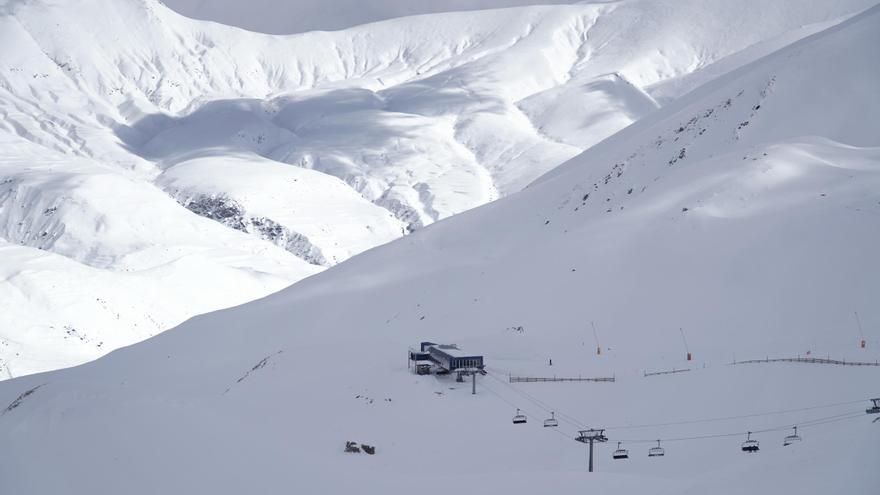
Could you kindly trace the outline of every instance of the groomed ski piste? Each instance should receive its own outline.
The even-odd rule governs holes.
[[[699,71],[674,84],[694,88],[499,200],[427,225],[400,239],[362,253],[263,299],[192,318],[170,330],[81,366],[0,382],[0,493],[54,494],[255,493],[596,493],[642,494],[841,493],[873,495],[880,484],[879,414],[866,414],[879,392],[880,322],[876,301],[880,290],[880,95],[876,47],[880,45],[880,6],[804,34],[753,49],[754,60],[729,61],[729,70],[702,83]],[[408,366],[407,351],[425,341],[452,344],[485,358],[486,374],[476,376],[476,395],[453,375],[416,375]],[[594,473],[587,472],[588,447],[574,438],[590,428],[603,429],[608,441],[594,446]],[[512,378],[614,377],[614,381],[517,381]],[[343,452],[347,441],[374,446],[375,454]],[[747,439],[760,442],[757,452],[743,452]],[[629,459],[611,459],[620,442]],[[795,426],[801,440],[784,447]],[[648,456],[659,440],[664,456]],[[543,427],[552,413],[560,426]],[[518,409],[527,422],[512,423]]]

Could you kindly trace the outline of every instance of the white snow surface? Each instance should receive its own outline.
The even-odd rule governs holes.
[[[398,18],[339,31],[273,36],[185,18],[155,0],[85,0],[76,2],[0,0],[0,272],[0,376],[9,377],[78,364],[176,325],[194,315],[259,298],[372,247],[519,190],[549,170],[702,83],[870,6],[869,0],[749,2],[661,0],[523,7]]]
[[[367,2],[356,0],[251,0],[244,2],[237,0],[165,0],[165,4],[180,13],[194,18],[214,21],[254,31],[275,34],[287,34],[318,30],[338,30],[362,24],[411,15],[533,5],[576,3],[572,0],[374,0]]]
[[[172,330],[79,367],[0,381],[0,438],[0,493],[444,493],[459,485],[474,493],[618,493],[622,494],[875,493],[880,482],[880,429],[863,411],[879,393],[877,368],[793,363],[729,364],[733,360],[810,356],[869,362],[880,360],[880,257],[880,155],[879,6],[744,64],[680,97],[505,198],[442,221],[357,256],[268,297],[237,307],[196,317]],[[485,355],[488,375],[477,378],[477,395],[453,377],[413,376],[404,363],[406,349],[423,341],[458,344],[464,351]],[[572,440],[577,429],[606,428],[610,443],[596,446],[596,473],[586,473],[586,447]],[[508,376],[615,377],[614,383],[507,383]],[[342,453],[346,440],[376,445],[376,455]],[[748,430],[762,443],[758,454],[739,451]],[[783,448],[782,439],[796,423],[803,442]],[[618,440],[631,451],[629,461],[611,461]],[[664,440],[665,457],[646,457],[655,439]],[[561,427],[543,429],[541,421],[555,410]],[[510,424],[517,407],[530,417],[526,425]],[[862,349],[853,311],[859,311],[866,347]],[[644,372],[688,368],[680,374],[646,376]]]

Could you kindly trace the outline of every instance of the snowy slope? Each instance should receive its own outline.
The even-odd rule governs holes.
[[[401,235],[517,191],[557,165],[658,108],[651,90],[755,44],[816,23],[832,23],[869,5],[871,1],[748,3],[742,9],[721,1],[647,1],[527,7],[399,18],[340,31],[271,36],[184,18],[155,0],[56,2],[2,0],[0,14],[0,239],[19,248],[3,261],[3,292],[17,295],[0,301],[0,366],[13,376],[80,362],[175,325],[192,315],[252,300]],[[59,267],[78,263],[77,272],[100,273],[102,291],[85,290],[80,280]],[[21,263],[60,281],[54,284],[20,282]],[[143,294],[159,294],[174,284],[162,305]],[[89,338],[71,340],[67,327]]]
[[[437,223],[397,241],[362,254],[276,294],[239,307],[196,317],[174,330],[77,368],[0,382],[0,427],[6,444],[0,455],[0,487],[5,492],[157,493],[170,492],[446,493],[457,483],[479,493],[600,492],[619,493],[876,493],[879,429],[863,411],[877,395],[877,368],[783,363],[727,365],[734,359],[813,355],[872,362],[880,358],[878,230],[880,177],[876,47],[880,41],[880,6],[744,66],[675,101],[509,197]],[[407,371],[403,353],[421,340],[454,343],[486,357],[489,375],[477,378],[477,395],[451,377],[418,377]],[[597,474],[585,473],[586,447],[572,440],[576,429],[605,427],[612,442],[622,441],[633,457],[625,463],[610,460],[611,443],[597,447]],[[507,383],[508,373],[518,376],[615,376],[615,383]],[[376,456],[343,454],[345,440],[377,445]],[[762,442],[759,454],[740,452],[747,430]],[[795,423],[804,439],[798,446],[782,447],[782,438]],[[646,452],[657,438],[664,440],[665,458],[648,458]],[[852,311],[859,311],[868,347],[861,349]],[[558,430],[540,426],[552,409],[562,421]],[[510,424],[517,406],[530,415],[527,425]],[[648,377],[644,372],[688,368],[690,372]],[[681,327],[695,361],[686,362]],[[591,320],[603,352],[596,356]]]
[[[239,27],[253,31],[276,34],[286,34],[318,30],[336,30],[397,17],[444,12],[457,12],[471,10],[519,6],[574,3],[566,0],[448,0],[441,2],[426,0],[374,0],[367,3],[355,0],[251,0],[245,3],[234,0],[165,0],[165,4],[181,14],[198,19],[209,20]]]

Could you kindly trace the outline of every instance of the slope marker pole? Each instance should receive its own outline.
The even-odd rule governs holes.
[[[863,331],[859,316],[857,311],[854,312],[854,313],[857,323],[857,325],[861,339],[860,342],[860,347],[865,349],[866,345],[866,340]]]
[[[690,351],[682,328],[680,326],[680,331],[683,342],[686,350],[687,360],[687,361],[691,361],[692,359],[692,355]]]

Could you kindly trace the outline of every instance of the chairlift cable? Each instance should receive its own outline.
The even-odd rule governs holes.
[[[662,423],[612,426],[606,427],[605,430],[619,430],[671,426],[705,423],[777,415],[843,406],[863,403],[864,399],[796,408],[739,415],[688,420]],[[566,414],[558,409],[511,385],[490,373],[486,374],[548,412],[555,411],[557,416],[573,426],[582,427],[588,426],[576,418]]]
[[[859,400],[843,402],[789,409],[731,416],[689,420],[651,424],[612,426],[605,428],[608,430],[618,430],[670,426],[714,422],[738,419],[744,419],[756,417],[784,414],[812,410],[829,408],[863,403],[864,399]]]
[[[577,428],[586,428],[587,426],[576,419],[560,411],[560,410],[513,386],[501,379],[495,376],[491,373],[487,373],[487,375],[513,391],[532,403],[548,412],[555,413],[558,418],[559,419]]]
[[[538,421],[537,416],[526,411],[512,402],[508,400],[501,395],[490,387],[484,385],[485,390],[489,391],[490,393],[509,405],[519,410],[519,412],[527,417],[531,420]],[[552,428],[549,430],[562,436],[568,440],[570,440],[573,435],[567,434],[561,431],[556,428]]]
[[[710,439],[740,437],[746,433],[757,434],[787,430],[796,426],[801,429],[824,425],[863,417],[863,411],[855,411],[835,415],[817,418],[793,424],[782,425],[769,428],[755,430],[712,434],[684,437],[644,439],[620,439],[620,443],[641,444],[659,442],[677,442]],[[509,405],[518,409],[520,413],[537,422],[539,417],[522,409],[490,387],[486,386],[485,389]],[[858,403],[864,400],[840,403],[783,411],[789,412],[831,407],[840,405]],[[551,430],[567,439],[571,439],[571,436],[553,427]],[[493,376],[500,384],[509,385],[504,382]],[[767,414],[779,414],[779,411],[775,411]],[[751,418],[756,415],[744,415]],[[510,386],[512,390],[517,391],[514,387]],[[723,419],[734,419],[732,417]]]
[[[816,419],[795,425],[800,429],[863,417],[863,413],[859,412],[851,412],[845,414]],[[711,434],[686,437],[666,438],[660,438],[664,442],[674,442],[707,439],[737,437],[744,435],[749,432],[743,431],[738,432]],[[757,430],[749,430],[752,434],[773,432],[791,429],[794,425],[785,425],[776,427]],[[621,443],[654,443],[658,439],[621,439]]]
[[[633,425],[606,427],[605,430],[617,430],[694,424],[777,415],[863,403],[864,399],[858,400],[773,411],[732,416],[653,424]],[[791,429],[795,425],[802,429],[862,417],[863,413],[860,411],[844,413],[765,429],[750,431],[754,433],[765,433]],[[499,378],[492,373],[487,373],[487,375],[540,408],[550,412],[555,412],[556,416],[567,423],[578,428],[587,428],[585,424],[553,407],[547,403],[519,389]],[[738,432],[660,439],[665,442],[671,442],[743,436],[746,432]],[[619,440],[625,443],[654,443],[659,439],[655,438],[650,440]],[[496,391],[491,392],[512,406],[516,407],[513,403],[503,398]],[[537,420],[536,416],[532,414],[526,414],[530,419]],[[567,436],[556,428],[552,430],[562,435]]]

